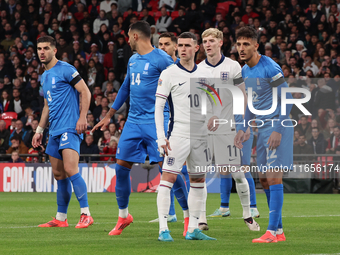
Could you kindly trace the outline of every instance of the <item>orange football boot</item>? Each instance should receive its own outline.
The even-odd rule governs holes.
[[[133,218],[131,214],[128,214],[127,218],[123,218],[119,217],[116,225],[113,230],[112,229],[109,233],[109,235],[120,235],[124,229],[128,226],[133,222]]]

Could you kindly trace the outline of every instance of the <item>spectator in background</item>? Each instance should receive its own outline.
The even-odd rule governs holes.
[[[172,22],[170,28],[169,26],[169,31],[177,33],[178,35],[187,30],[188,25],[187,22],[187,18],[184,12],[184,9],[180,8],[178,11],[178,17],[175,18]]]
[[[116,77],[114,71],[109,71],[108,76],[108,80],[103,83],[102,87],[102,91],[105,92],[106,90],[107,83],[112,83],[113,85],[113,87],[114,91],[118,92],[120,88],[121,84],[116,79]],[[106,94],[105,96],[107,96]]]
[[[160,9],[164,7],[165,8],[166,8],[167,11],[173,11],[175,7],[176,3],[176,1],[174,0],[160,0],[159,3],[158,9],[162,10]]]
[[[120,0],[119,2],[118,0],[118,11],[121,15],[122,14],[127,11],[128,11],[128,9],[132,7],[132,0],[123,0],[125,1]]]
[[[110,123],[108,127],[108,129],[110,133],[110,135],[117,138],[118,141],[120,137],[120,134],[117,130],[116,124],[112,123]]]
[[[115,140],[111,140],[113,141],[110,141],[109,145],[104,147],[103,150],[103,154],[116,154],[118,142]],[[116,157],[114,156],[109,156],[111,157],[106,157],[100,159],[103,161],[111,161],[116,162]]]
[[[257,13],[253,12],[253,7],[251,5],[247,5],[245,10],[246,12],[247,13],[242,16],[242,21],[247,25],[249,22],[249,18],[255,18],[260,16]]]
[[[7,149],[8,149],[9,145],[9,140],[10,134],[9,130],[6,129],[6,122],[4,120],[0,120],[0,154],[5,154]]]
[[[308,144],[306,140],[305,135],[301,134],[300,136],[299,134],[298,144],[294,146],[293,151],[294,155],[303,154],[314,154],[313,147],[309,144]],[[295,157],[295,160],[297,161],[301,161],[307,158],[304,157]]]
[[[80,150],[80,154],[99,154],[99,150],[98,145],[94,143],[94,140],[93,135],[89,134],[85,136],[85,141],[81,143]],[[98,157],[80,157],[80,161],[84,161],[85,159],[85,162],[93,161],[97,161],[99,160]]]
[[[105,147],[110,145],[108,144],[112,141],[114,141],[118,142],[117,138],[113,136],[110,135],[110,131],[109,130],[105,130],[103,133],[103,136],[99,139],[98,143],[98,147],[101,154],[103,153],[104,146]]]
[[[84,81],[88,82],[88,76],[87,72],[86,67],[85,67],[81,64],[80,60],[76,59],[75,59],[73,63],[74,67],[76,68],[80,75],[84,80]]]
[[[10,142],[11,144],[8,150],[7,149],[7,154],[12,154],[13,151],[17,151],[20,154],[26,154],[28,153],[28,149],[25,145],[23,141],[21,139],[19,135],[15,135],[10,138]],[[23,159],[25,162],[26,157],[22,157],[22,161]]]
[[[300,122],[295,128],[295,130],[299,131],[299,134],[301,134],[305,135],[307,131],[308,132],[311,128],[311,123],[308,122],[308,117],[304,115],[300,117]]]
[[[1,97],[1,101],[3,112],[13,112],[14,110],[14,104],[12,103],[11,96],[6,89],[2,91]]]
[[[119,41],[114,45],[113,64],[114,68],[115,66],[115,73],[117,78],[122,81],[124,80],[124,74],[126,73],[128,61],[132,54],[131,47],[127,44],[123,35],[119,35],[117,40]]]
[[[151,25],[149,26],[154,25],[155,25],[155,20],[151,15],[150,17],[149,12],[147,8],[145,8],[142,10],[142,14],[143,16],[141,20],[143,20],[149,23]]]
[[[327,109],[335,109],[335,93],[326,83],[324,79],[319,79],[318,82],[318,87],[317,91],[315,95],[315,99],[314,104],[315,109],[319,110],[320,109],[326,110]]]
[[[19,155],[18,151],[13,151],[11,154],[11,159],[7,162],[10,163],[23,163],[24,161],[23,159],[19,157]]]
[[[329,139],[328,140],[328,145],[326,149],[326,153],[334,154],[335,152],[336,146],[337,148],[340,144],[340,130],[339,126],[335,126],[333,129],[333,133],[331,134]]]
[[[10,138],[9,136],[10,140],[9,144],[11,147],[11,139],[13,136],[17,136],[22,140],[24,140],[25,136],[26,136],[27,132],[23,127],[23,124],[21,120],[16,120],[15,123],[15,129],[13,133],[11,133]]]
[[[325,140],[323,135],[320,131],[318,127],[313,127],[312,130],[312,137],[308,142],[308,144],[312,146],[314,154],[324,154],[326,153],[327,141]]]
[[[100,105],[96,106],[93,111],[93,115],[95,119],[99,118],[100,114],[101,114],[103,109],[108,107],[108,103],[109,103],[107,98],[105,97],[103,97],[101,101]]]
[[[90,59],[88,63],[88,68],[87,75],[88,77],[87,84],[89,87],[93,87],[93,86],[98,83],[96,83],[97,74],[97,70],[95,66],[95,61],[92,59]]]
[[[103,12],[107,13],[111,12],[111,5],[113,4],[117,4],[117,2],[113,0],[103,0],[100,4],[100,11],[105,11]]]
[[[172,21],[171,17],[167,14],[167,9],[164,7],[162,7],[161,10],[161,14],[162,16],[157,20],[156,25],[157,30],[161,33],[169,31],[166,29],[168,29],[172,22]],[[156,47],[158,47],[157,45]]]
[[[101,10],[99,14],[99,17],[95,19],[94,23],[93,24],[93,33],[96,34],[100,31],[100,28],[102,24],[105,24],[108,28],[109,24],[109,21],[106,16],[106,14],[104,10]]]
[[[104,58],[103,65],[105,69],[109,71],[110,70],[114,68],[113,63],[114,44],[114,42],[113,41],[109,41],[107,44],[108,50],[104,56]]]

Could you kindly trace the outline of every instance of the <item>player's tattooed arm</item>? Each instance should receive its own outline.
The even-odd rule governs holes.
[[[82,79],[75,85],[75,89],[81,94],[81,108],[79,120],[77,121],[76,128],[78,134],[80,134],[84,132],[87,128],[87,123],[86,116],[90,105],[91,95],[91,94],[88,88],[83,79]]]

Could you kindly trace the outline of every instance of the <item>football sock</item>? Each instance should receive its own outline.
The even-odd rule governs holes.
[[[57,220],[61,221],[65,221],[67,218],[67,214],[63,213],[57,212],[56,217]]]
[[[187,200],[188,198],[188,194],[185,183],[182,176],[179,174],[178,174],[172,190],[173,190],[178,202],[182,208],[182,210],[187,210],[188,208]]]
[[[129,197],[131,192],[130,169],[125,167],[118,164],[116,164],[116,185],[115,189],[116,193],[116,199],[120,210],[121,209],[126,209],[128,206],[129,201]],[[126,211],[122,211],[122,215],[124,216],[126,215],[126,217],[123,217],[123,219],[127,217],[126,213]],[[120,214],[119,216],[122,217]]]
[[[70,177],[69,178],[72,183],[74,191],[75,194],[80,205],[80,209],[81,208],[89,207],[88,202],[87,191],[87,187],[85,182],[80,173],[78,173]]]
[[[277,184],[275,185],[271,185],[270,188],[270,203],[269,220],[269,224],[267,230],[276,231],[278,228],[278,226],[282,209],[283,201],[283,184]]]
[[[247,181],[243,172],[236,172],[232,173],[232,175],[235,180],[237,192],[240,199],[243,210],[243,218],[245,219],[249,219],[247,218],[251,217],[250,208],[250,203],[249,186]]]
[[[157,197],[157,204],[159,223],[159,234],[163,231],[168,229],[167,220],[170,204],[170,191],[173,185],[172,183],[165,181],[161,180],[160,183],[158,192]]]
[[[128,211],[128,207],[127,207],[123,209],[119,209],[119,217],[123,218],[127,218],[129,213]]]
[[[196,229],[198,228],[199,219],[202,208],[203,199],[204,193],[204,183],[191,183],[190,186],[190,190],[188,198],[189,212],[189,222],[188,229],[189,233],[191,233]]]
[[[185,178],[186,186],[188,193],[190,189],[190,180],[189,175],[187,171],[187,165],[183,165],[181,172],[184,176]]]
[[[183,210],[183,217],[185,218],[189,217],[189,210]]]
[[[170,197],[171,201],[170,204],[169,215],[176,215],[175,208],[174,190],[172,188],[170,192]],[[158,167],[159,167],[159,171],[162,175],[162,166],[161,168],[159,164]]]
[[[245,172],[245,176],[247,180],[249,185],[250,199],[250,207],[252,208],[256,208],[257,206],[256,200],[256,196],[255,183],[253,178],[250,172]]]
[[[207,223],[206,214],[206,206],[207,194],[207,190],[206,183],[204,183],[203,194],[202,210],[200,214],[199,223]]]
[[[283,229],[282,228],[278,228],[276,232],[277,235],[281,235],[283,233]]]
[[[72,189],[71,182],[69,178],[65,178],[67,179],[57,180],[58,189],[57,187],[57,204],[58,206],[56,219],[64,221],[67,217],[67,211],[68,207],[72,194]],[[58,213],[61,213],[65,215],[63,216],[58,216]],[[65,219],[62,218],[66,217],[65,218]]]
[[[226,175],[228,176],[221,175],[220,190],[221,204],[221,208],[229,208],[229,203],[230,195],[232,187],[232,180],[231,175]]]

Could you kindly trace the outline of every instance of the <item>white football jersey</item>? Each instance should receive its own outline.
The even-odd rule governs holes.
[[[212,74],[214,79],[212,83],[217,83],[217,82],[223,86],[224,84],[228,85],[237,86],[243,83],[242,75],[241,72],[242,68],[238,62],[226,57],[222,54],[221,60],[214,66],[209,63],[207,59],[201,62],[198,66]],[[214,132],[208,131],[210,135],[211,134],[231,134],[236,132],[234,115],[233,114],[233,97],[231,92],[227,89],[220,89],[215,87],[215,89],[219,95],[221,99],[222,103],[222,109],[220,115],[220,119],[228,120],[228,124],[219,125],[218,129]],[[231,128],[231,120],[233,124]]]
[[[168,100],[170,111],[170,121],[168,135],[180,137],[200,139],[207,135],[207,128],[205,124],[207,116],[207,114],[202,114],[202,107],[207,107],[211,102],[205,90],[207,90],[207,86],[202,84],[209,84],[209,77],[213,76],[206,70],[196,65],[192,71],[188,71],[179,63],[170,66],[161,73],[159,80],[156,96],[164,98]],[[211,109],[211,106],[207,108]]]

